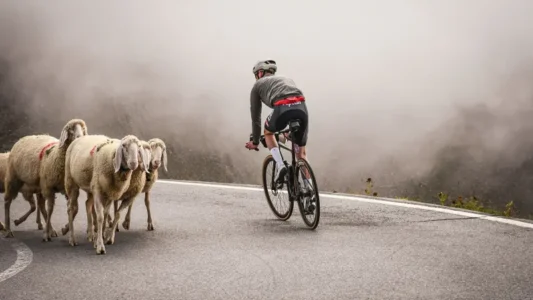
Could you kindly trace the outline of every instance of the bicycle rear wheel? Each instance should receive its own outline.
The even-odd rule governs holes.
[[[314,230],[318,226],[320,218],[320,202],[318,189],[315,177],[313,171],[311,167],[307,161],[303,159],[298,159],[296,171],[296,182],[298,182],[298,187],[301,191],[299,196],[298,203],[299,210],[303,220],[305,224],[309,227]],[[301,188],[306,186],[303,180],[306,178],[305,175],[306,171],[308,172],[309,176],[312,186],[308,193],[303,195],[301,193],[305,190]],[[315,207],[312,213],[309,212],[307,203],[305,201],[309,202],[314,196],[312,203]]]
[[[274,214],[279,219],[284,221],[289,219],[292,214],[294,205],[293,201],[290,200],[286,182],[285,182],[280,185],[274,183],[274,178],[276,169],[276,165],[275,161],[272,156],[273,155],[268,155],[265,159],[263,163],[262,172],[262,176],[263,186],[268,205]],[[274,203],[279,204],[280,208],[275,207]]]

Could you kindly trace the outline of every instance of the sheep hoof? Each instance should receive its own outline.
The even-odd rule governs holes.
[[[70,227],[66,226],[61,229],[62,233],[63,236],[67,234],[69,232],[69,228]]]
[[[69,240],[70,247],[71,246],[78,246],[78,243],[74,240],[73,239]]]
[[[114,243],[114,238],[110,238],[106,240],[106,245],[113,245]]]
[[[119,226],[117,226],[115,231],[118,232],[119,232]]]
[[[43,240],[41,241],[46,242],[51,242],[52,241],[51,237],[43,237]]]
[[[5,229],[5,225],[1,222],[0,223],[0,230],[4,230]]]
[[[58,237],[58,235],[55,229],[52,229],[51,232],[50,236],[53,237]]]
[[[38,223],[38,230],[43,230],[43,228],[44,228],[42,223]]]
[[[152,223],[149,223],[147,227],[148,232],[149,231],[153,231],[154,229],[154,227]]]
[[[14,221],[15,226],[17,226],[23,222],[19,219],[15,220]]]
[[[102,245],[101,247],[97,247],[96,253],[97,255],[106,254],[105,247]]]
[[[128,221],[124,221],[122,224],[123,228],[127,230],[129,230],[130,222]]]
[[[6,235],[3,237],[8,238],[14,238],[14,236],[11,230],[7,230]]]

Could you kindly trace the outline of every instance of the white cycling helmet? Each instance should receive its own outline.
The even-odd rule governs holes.
[[[257,76],[257,72],[261,70],[265,71],[269,71],[274,74],[277,70],[277,66],[275,61],[273,60],[261,60],[256,63],[253,68],[253,74]]]

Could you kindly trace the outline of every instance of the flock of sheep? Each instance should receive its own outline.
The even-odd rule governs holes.
[[[78,211],[78,199],[81,189],[87,193],[86,207],[87,215],[87,239],[93,242],[97,254],[105,254],[104,239],[106,244],[114,244],[121,210],[128,208],[123,227],[129,229],[131,209],[133,201],[139,193],[145,193],[145,201],[148,217],[148,230],[153,230],[150,208],[149,192],[158,177],[158,170],[161,165],[167,172],[167,158],[166,145],[161,139],[155,138],[148,141],[143,141],[133,135],[126,135],[121,140],[102,135],[88,135],[86,123],[80,119],[72,119],[64,126],[59,139],[47,134],[25,136],[18,140],[9,152],[0,154],[0,176],[3,180],[0,184],[0,192],[5,193],[5,224],[0,222],[0,229],[7,232],[6,237],[14,237],[10,227],[10,205],[20,192],[25,200],[30,203],[31,209],[13,223],[17,226],[23,222],[37,209],[37,226],[42,231],[41,213],[46,224],[43,231],[43,241],[51,241],[52,237],[58,236],[51,223],[56,194],[61,192],[68,201],[68,223],[61,229],[64,236],[70,231],[69,242],[71,246],[77,245],[73,223]],[[112,203],[114,207],[114,219],[110,217],[109,210]],[[37,207],[35,201],[34,194],[37,200]]]

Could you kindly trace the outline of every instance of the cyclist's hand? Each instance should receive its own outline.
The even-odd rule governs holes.
[[[254,150],[259,151],[258,146],[259,145],[255,145],[254,146],[253,141],[250,141],[246,143],[245,146],[246,148],[250,150]]]

